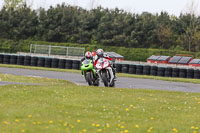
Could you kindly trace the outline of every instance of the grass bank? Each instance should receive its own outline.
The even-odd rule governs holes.
[[[135,132],[140,133],[150,132],[157,133],[167,133],[171,132],[192,133],[195,131],[199,132],[200,116],[200,97],[199,93],[190,93],[165,91],[129,89],[108,88],[100,87],[78,86],[67,81],[43,78],[16,76],[5,74],[0,74],[1,81],[11,81],[29,83],[39,83],[44,84],[34,86],[14,85],[0,86],[0,132],[7,133],[17,132],[20,133],[61,133],[65,132],[74,133],[82,133],[86,132],[91,133],[95,132],[114,133],[131,133]]]

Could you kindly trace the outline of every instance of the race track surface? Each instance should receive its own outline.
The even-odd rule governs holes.
[[[200,84],[185,83],[177,82],[163,81],[159,80],[147,79],[138,79],[132,78],[118,77],[116,83],[116,87],[119,88],[139,88],[146,89],[165,90],[173,91],[192,92],[200,92]],[[3,73],[15,75],[32,76],[36,76],[40,77],[56,79],[61,79],[68,80],[77,84],[82,85],[87,85],[82,75],[77,73],[57,72],[53,71],[33,70],[26,69],[10,68],[6,68],[0,67],[0,73]],[[101,81],[101,86],[103,86],[103,84]]]

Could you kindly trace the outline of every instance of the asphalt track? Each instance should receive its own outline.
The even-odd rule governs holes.
[[[200,84],[185,83],[179,82],[163,81],[159,80],[147,79],[140,79],[132,78],[118,77],[116,83],[116,88],[136,88],[141,89],[139,88],[145,89],[164,90],[174,91],[191,92],[196,92],[200,93]],[[61,79],[68,80],[75,83],[79,85],[87,85],[82,75],[77,73],[58,72],[52,71],[36,70],[24,69],[12,68],[8,68],[0,67],[0,73],[10,74],[15,75],[32,76],[48,78],[57,79]],[[103,83],[100,83],[101,86],[103,86]],[[1,81],[0,84],[3,84]],[[10,83],[5,83],[8,84]]]

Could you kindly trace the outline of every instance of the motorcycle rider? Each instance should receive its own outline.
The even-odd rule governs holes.
[[[82,62],[87,59],[89,59],[93,60],[92,53],[89,51],[88,50],[85,54],[85,57],[82,58],[81,61]]]
[[[111,65],[112,71],[113,69],[114,79],[116,79],[116,73],[115,75],[116,71],[115,66],[113,62],[113,59],[109,57],[104,55],[104,53],[103,49],[98,49],[96,52],[96,57],[94,63],[94,65],[95,67],[99,58],[105,58],[109,60]]]

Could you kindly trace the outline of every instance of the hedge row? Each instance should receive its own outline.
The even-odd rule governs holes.
[[[23,65],[27,66],[31,66],[46,67],[53,68],[70,69],[75,69],[80,70],[80,62],[79,60],[75,60],[61,59],[55,58],[43,57],[31,56],[27,55],[27,56],[22,55],[6,54],[0,54],[0,63],[5,64]]]
[[[105,46],[98,45],[82,44],[63,43],[56,43],[48,42],[36,41],[22,40],[17,42],[10,40],[0,39],[0,52],[5,52],[9,53],[18,52],[29,52],[30,48],[30,44],[50,45],[59,46],[78,47],[82,47],[86,49],[86,51],[93,51],[99,49],[97,48],[101,48],[105,50],[106,51],[112,51],[120,54],[124,56],[125,58],[125,60],[142,61],[146,61],[146,59],[152,55],[158,55],[173,56],[176,54],[183,54],[192,55],[196,58],[198,58],[200,56],[200,52],[198,53],[182,51],[178,51],[159,49],[154,49],[136,48],[127,48],[123,47]]]
[[[119,73],[127,73],[131,74],[146,75],[158,76],[169,77],[174,77],[187,78],[191,78],[200,79],[200,70],[196,69],[189,68],[189,69],[184,68],[162,67],[146,65],[127,64],[122,64],[116,63],[116,71]]]

